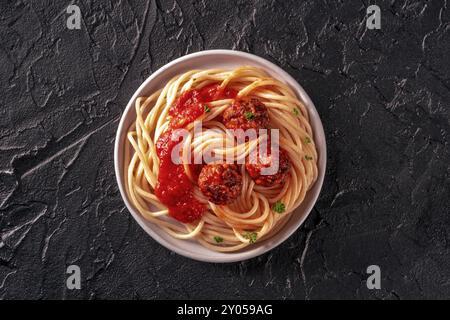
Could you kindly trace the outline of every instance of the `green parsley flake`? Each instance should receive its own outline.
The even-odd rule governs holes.
[[[209,107],[206,105],[204,105],[204,111],[205,113],[209,113],[211,111]]]
[[[248,232],[243,235],[244,238],[249,240],[250,243],[255,243],[257,239],[257,233],[255,232]]]
[[[224,239],[223,238],[219,236],[215,236],[214,239],[215,242],[218,243],[222,243]]]
[[[252,120],[254,118],[254,114],[251,112],[245,112],[244,115],[247,120]]]
[[[305,144],[307,144],[311,143],[311,139],[309,137],[305,137],[304,140]]]
[[[297,108],[295,108],[294,107],[293,112],[297,117],[299,114],[299,112]]]
[[[310,155],[305,155],[305,159],[308,160],[313,160],[313,157],[309,156]]]
[[[274,211],[281,214],[282,213],[285,211],[285,204],[280,201],[277,201],[273,206],[272,208],[273,210]]]

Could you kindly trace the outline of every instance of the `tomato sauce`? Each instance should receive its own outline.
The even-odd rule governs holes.
[[[169,110],[170,121],[168,130],[161,135],[156,143],[157,154],[160,161],[158,180],[155,190],[155,194],[163,204],[168,207],[170,216],[183,223],[188,223],[196,221],[204,214],[206,207],[195,198],[193,192],[193,185],[186,174],[182,164],[176,164],[172,162],[171,155],[173,148],[181,141],[182,137],[174,141],[172,139],[172,134],[173,130],[184,127],[205,113],[205,103],[217,100],[235,98],[237,92],[231,88],[220,89],[218,85],[209,85],[201,89],[193,89],[183,93]],[[201,169],[200,165],[190,165],[194,175],[198,175]]]

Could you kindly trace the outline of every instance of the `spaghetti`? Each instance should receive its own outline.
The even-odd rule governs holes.
[[[171,79],[165,86],[148,97],[138,97],[135,102],[136,120],[129,128],[125,150],[125,164],[126,190],[129,200],[144,218],[160,227],[175,238],[195,240],[207,248],[222,252],[232,252],[274,235],[288,220],[290,215],[303,201],[307,192],[318,178],[317,153],[307,109],[288,86],[270,77],[258,68],[246,66],[232,70],[216,69],[192,70]],[[268,135],[260,134],[252,139],[237,140],[229,129],[253,127],[271,130],[278,129],[280,150],[278,172],[266,178],[258,171],[264,164],[251,165],[247,163],[249,156]],[[232,164],[192,164],[192,160],[206,151],[218,156],[231,160]],[[172,158],[175,146],[179,146],[180,163],[174,163]],[[174,132],[178,129],[186,130],[183,139],[174,139]],[[200,134],[194,132],[199,120],[202,126]]]

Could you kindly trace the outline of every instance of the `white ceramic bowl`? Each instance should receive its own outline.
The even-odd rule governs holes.
[[[122,116],[116,136],[114,156],[116,177],[120,192],[129,211],[141,227],[155,240],[167,248],[183,256],[200,261],[221,263],[241,261],[258,256],[278,246],[297,230],[304,221],[312,209],[319,195],[323,182],[326,165],[326,144],[324,131],[321,121],[313,103],[305,91],[290,75],[274,64],[260,57],[247,53],[229,50],[210,50],[190,54],[179,58],[167,64],[154,73],[144,81],[131,98]],[[304,202],[292,213],[288,222],[273,236],[237,252],[231,253],[220,253],[205,248],[196,242],[176,239],[171,237],[157,226],[146,221],[135,209],[128,199],[124,187],[125,180],[123,176],[124,156],[124,149],[127,130],[136,117],[134,105],[137,97],[146,96],[163,87],[170,79],[178,74],[194,69],[224,68],[232,69],[243,65],[250,65],[258,67],[264,70],[271,76],[288,84],[297,94],[304,103],[308,109],[315,140],[319,155],[318,164],[318,178],[313,187],[308,192]]]

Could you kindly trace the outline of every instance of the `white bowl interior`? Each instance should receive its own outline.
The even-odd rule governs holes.
[[[248,259],[262,254],[274,248],[288,238],[304,221],[313,207],[319,195],[323,182],[326,165],[326,146],[324,130],[321,121],[312,101],[300,85],[290,76],[280,68],[267,60],[254,55],[242,52],[229,50],[211,50],[191,54],[177,59],[166,65],[151,75],[138,89],[130,100],[122,116],[116,137],[115,146],[115,168],[117,180],[121,194],[128,209],[140,226],[153,238],[167,248],[182,255],[196,260],[210,262],[233,262]],[[207,249],[196,242],[176,239],[170,236],[156,225],[145,220],[137,211],[128,200],[124,187],[125,181],[123,175],[125,141],[128,128],[135,119],[136,114],[134,107],[135,99],[140,96],[147,96],[164,86],[170,79],[178,74],[194,69],[223,68],[232,69],[244,65],[249,65],[261,68],[273,77],[286,83],[294,90],[308,109],[311,123],[314,134],[314,138],[319,155],[318,164],[319,175],[314,185],[308,192],[304,201],[292,214],[288,222],[273,236],[237,252],[231,253],[220,253]]]

